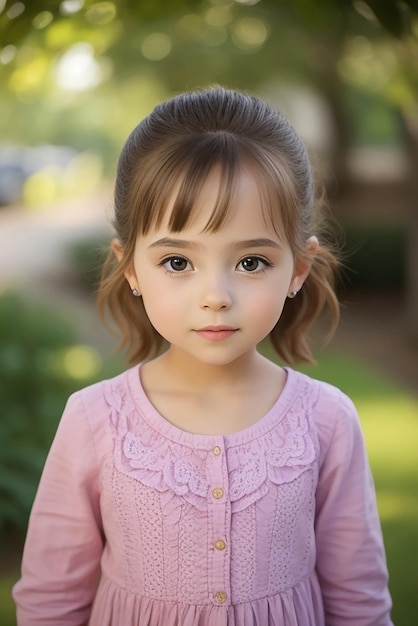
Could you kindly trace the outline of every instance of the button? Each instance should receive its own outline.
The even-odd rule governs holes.
[[[224,550],[226,547],[226,543],[222,540],[219,539],[214,542],[214,547],[218,550]]]
[[[224,490],[222,488],[218,487],[213,489],[212,494],[213,495],[215,499],[220,499],[222,498],[224,494]]]
[[[221,591],[215,594],[215,598],[217,602],[221,604],[225,603],[227,599],[227,595],[225,592]]]
[[[219,456],[221,453],[221,448],[219,446],[215,446],[213,449],[213,453],[215,456]]]

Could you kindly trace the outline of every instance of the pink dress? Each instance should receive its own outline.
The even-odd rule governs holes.
[[[137,366],[115,378],[77,392],[69,400],[49,455],[31,515],[20,581],[14,587],[19,626],[307,626],[389,626],[391,601],[387,588],[387,573],[373,486],[357,414],[350,400],[335,388],[288,369],[286,386],[273,408],[253,426],[227,436],[194,435],[176,428],[159,414],[143,392]]]

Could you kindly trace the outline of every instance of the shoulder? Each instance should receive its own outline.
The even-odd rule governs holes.
[[[117,376],[97,382],[75,392],[68,398],[59,428],[69,430],[88,430],[93,439],[100,439],[105,431],[111,432],[112,415],[123,403],[123,399],[128,393],[130,377],[134,374],[136,367],[127,370]]]
[[[318,419],[325,418],[331,420],[341,413],[356,413],[353,401],[339,388],[329,383],[319,380],[307,375],[289,368],[286,368],[290,378],[291,384],[307,397],[310,399],[310,403],[314,413]]]
[[[138,367],[134,367],[127,370],[116,376],[96,382],[73,393],[68,399],[67,406],[77,405],[90,412],[91,410],[95,411],[98,409],[107,407],[120,396],[125,394],[129,388],[129,381],[132,376],[133,372]]]
[[[321,451],[321,456],[325,454],[330,445],[340,439],[352,440],[357,437],[362,437],[359,417],[355,406],[351,398],[340,389],[332,384],[319,380],[296,371],[289,370],[294,381],[307,397],[309,405],[309,413],[311,417],[313,427],[316,431]]]

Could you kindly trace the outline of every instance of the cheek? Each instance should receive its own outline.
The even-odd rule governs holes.
[[[257,317],[264,318],[265,320],[273,323],[273,325],[277,322],[282,313],[286,297],[286,293],[272,293],[265,295],[265,298],[258,298],[257,304],[255,308]],[[257,309],[259,313],[257,315]]]
[[[287,295],[290,283],[290,277],[288,281],[287,275],[285,279],[273,280],[269,281],[252,291],[252,295],[251,299],[264,307],[278,308],[283,303]]]
[[[145,310],[152,324],[156,327],[161,327],[173,321],[177,312],[184,306],[185,299],[180,294],[178,289],[175,289],[175,285],[165,283],[163,284],[156,280],[147,280],[142,282],[142,289],[141,293]]]
[[[249,310],[248,314],[253,321],[254,325],[261,326],[274,327],[281,315],[287,295],[287,289],[283,286],[271,285],[270,288],[263,289],[252,295],[251,299],[246,299]]]
[[[172,299],[167,291],[168,290],[158,289],[158,286],[154,285],[143,289],[142,296],[145,308],[147,312],[156,314],[160,312],[162,313],[168,309],[170,302],[172,305]]]

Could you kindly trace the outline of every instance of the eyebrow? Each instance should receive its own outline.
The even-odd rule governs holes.
[[[154,242],[149,246],[150,248],[159,247],[164,247],[185,248],[191,248],[195,245],[186,240],[164,237]]]
[[[236,248],[249,248],[270,247],[280,249],[281,245],[277,242],[267,238],[254,238],[256,239],[251,239],[237,242],[235,245]]]
[[[246,248],[244,249],[252,248],[269,247],[279,249],[281,248],[280,244],[277,242],[267,238],[257,238],[236,242],[233,246],[234,248],[239,249]],[[154,242],[149,246],[150,248],[161,247],[184,248],[190,249],[199,245],[186,240],[164,237]]]

